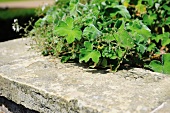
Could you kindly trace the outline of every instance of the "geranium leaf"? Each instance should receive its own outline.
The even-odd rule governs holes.
[[[69,17],[64,21],[60,21],[58,26],[55,27],[55,31],[54,31],[57,35],[61,36],[65,36],[66,39],[69,44],[75,41],[75,39],[81,40],[79,39],[81,39],[82,31],[79,29],[74,28],[74,26],[73,22],[74,22],[73,18]]]
[[[122,15],[124,17],[130,19],[131,17],[131,15],[130,15],[128,10],[127,10],[125,6],[121,5],[118,5],[114,7],[117,8],[121,11],[118,11],[118,13]]]
[[[93,50],[93,44],[87,41],[85,41],[84,43],[84,47],[85,46],[87,50]]]
[[[73,29],[74,28],[73,23],[74,22],[73,18],[69,17],[67,18],[66,19],[66,23],[69,29]]]
[[[113,35],[111,34],[108,34],[102,38],[108,42],[114,41],[115,39]]]
[[[77,8],[78,2],[80,0],[70,0],[69,9],[70,7],[70,15],[76,17],[77,12]]]
[[[166,45],[170,44],[170,33],[168,32],[163,33],[165,34],[161,34],[162,43],[161,41],[162,46],[166,46]]]
[[[137,11],[141,14],[145,14],[146,12],[146,6],[142,4],[138,3],[140,4],[136,5],[136,7],[135,7]]]
[[[119,14],[124,17],[130,19],[131,18],[131,14],[130,16],[129,12],[125,6],[121,5],[115,5],[114,8],[110,7],[107,8],[110,9],[111,9],[110,15],[113,17],[118,14]]]
[[[114,34],[116,40],[119,45],[125,48],[132,49],[130,48],[134,47],[134,41],[130,35],[129,35],[127,31],[121,28],[121,30],[120,28],[116,34]]]
[[[166,74],[170,74],[170,53],[166,53],[168,54],[164,54],[162,57],[163,63],[163,72]]]
[[[98,63],[99,61],[99,59],[101,56],[100,52],[95,50],[90,51],[84,48],[80,50],[80,53],[79,62],[85,61],[86,62],[88,62],[91,58],[93,62]]]
[[[163,67],[161,62],[156,60],[152,60],[149,65],[150,68],[154,71],[162,73],[163,71]]]
[[[89,24],[91,25],[87,27],[83,30],[83,35],[87,37],[91,40],[93,40],[100,36],[102,33],[102,32],[97,29],[93,24]]]

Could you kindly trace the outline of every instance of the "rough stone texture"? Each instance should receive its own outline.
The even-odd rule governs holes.
[[[46,113],[114,113],[169,113],[170,111],[170,77],[162,74],[152,72],[142,69],[135,68],[130,70],[123,70],[116,73],[111,73],[107,70],[102,70],[88,69],[81,65],[72,63],[62,64],[60,63],[59,59],[55,59],[48,57],[44,57],[40,55],[36,52],[32,50],[27,50],[31,47],[28,45],[29,39],[18,39],[11,41],[0,43],[0,96],[3,96],[15,102],[15,103],[23,105],[27,108]]]

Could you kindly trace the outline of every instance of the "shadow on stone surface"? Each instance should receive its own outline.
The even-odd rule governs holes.
[[[10,112],[15,113],[39,113],[39,112],[32,110],[29,109],[24,107],[25,106],[19,105],[17,104],[12,101],[7,99],[7,98],[0,96],[0,113],[2,112],[3,113],[12,113]],[[6,106],[5,107],[5,108],[2,107]],[[2,111],[3,110],[5,111]]]

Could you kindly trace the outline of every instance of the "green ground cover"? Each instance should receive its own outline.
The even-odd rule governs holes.
[[[82,2],[78,0],[71,0],[68,2],[57,2],[56,5],[49,8],[45,15],[36,22],[34,28],[30,33],[30,37],[32,35],[43,55],[53,55],[57,57],[61,58],[61,62],[68,62],[72,61],[81,63],[89,66],[89,68],[109,68],[113,71],[116,71],[120,69],[127,69],[132,67],[136,67],[145,68],[162,73],[170,74],[170,32],[170,1],[164,0],[137,0],[139,1],[131,0],[91,0],[87,2]]]

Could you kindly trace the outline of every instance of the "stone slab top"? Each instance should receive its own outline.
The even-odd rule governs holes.
[[[44,57],[40,55],[37,51],[30,49],[30,38],[24,38],[22,39],[17,39],[10,41],[0,43],[0,96],[4,96],[19,104],[21,104],[28,108],[41,112],[66,113],[126,113],[166,113],[170,112],[170,77],[166,75],[161,74],[142,69],[135,68],[128,70],[121,70],[115,73],[111,72],[107,70],[102,70],[90,69],[80,64],[74,63],[68,63],[62,64],[59,59],[51,57]]]

